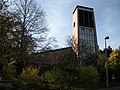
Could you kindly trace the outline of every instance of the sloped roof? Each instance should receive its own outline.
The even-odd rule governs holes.
[[[35,53],[31,55],[31,59],[28,60],[29,65],[30,64],[37,65],[51,65],[55,64],[57,60],[64,51],[66,51],[72,54],[73,52],[72,47],[66,47],[68,48],[64,48],[53,50],[47,51],[45,52]]]

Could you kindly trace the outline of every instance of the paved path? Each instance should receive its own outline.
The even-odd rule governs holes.
[[[116,86],[118,87],[113,87],[100,89],[95,89],[98,90],[120,90],[120,86]]]

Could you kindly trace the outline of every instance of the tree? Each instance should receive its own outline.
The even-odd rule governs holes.
[[[37,49],[39,49],[39,51],[42,50],[43,52],[43,48],[45,50],[54,40],[55,42],[55,39],[50,37],[50,38],[47,39],[46,37],[47,37],[48,30],[49,32],[48,26],[45,19],[45,13],[41,6],[40,5],[38,6],[36,2],[34,1],[36,0],[18,0],[16,1],[16,0],[14,1],[15,5],[15,10],[13,12],[14,14],[18,21],[19,20],[21,23],[22,30],[21,37],[21,45],[20,43],[21,49],[24,48],[23,42],[24,43],[25,43],[24,41],[24,37],[27,36],[31,36],[32,38],[35,42]]]
[[[2,72],[1,72],[3,76],[3,79],[12,79],[12,77],[15,77],[11,75],[15,74],[16,70],[15,72],[15,68],[14,64],[15,64],[18,57],[18,49],[16,43],[17,45],[17,39],[14,37],[16,36],[14,32],[15,28],[16,30],[19,25],[19,23],[15,20],[14,20],[10,14],[6,11],[7,12],[2,13],[4,12],[0,13],[0,51],[3,53],[0,53],[0,57],[1,71],[4,71]]]
[[[112,49],[109,45],[108,48],[104,49],[104,55],[106,50],[107,52],[107,58],[109,58],[111,53],[112,53],[113,50]]]
[[[100,75],[100,79],[104,79],[106,75],[105,74],[105,55],[101,49],[98,53],[97,66],[96,64],[97,71],[98,71]]]
[[[113,74],[117,80],[120,80],[120,73],[119,75],[120,67],[120,50],[113,50],[115,51],[111,51],[113,52],[111,53],[109,58],[108,59],[109,68],[112,68],[113,72]]]
[[[75,68],[75,62],[73,56],[72,49],[70,48],[65,48],[64,50],[60,52],[58,57],[56,61],[56,63],[53,67],[49,68],[51,70],[46,71],[43,77],[45,77],[45,80],[49,83],[48,85],[53,88],[56,89],[70,89],[74,82],[72,80],[73,76],[71,75],[74,71],[73,68]]]
[[[97,61],[97,53],[96,55],[94,48],[93,50],[92,46],[89,45],[86,41],[81,39],[80,42],[80,48],[79,53],[80,53],[79,57],[80,55],[79,59],[81,64],[89,66],[90,65],[96,65]]]
[[[0,57],[0,69],[1,73],[0,71],[1,79],[4,80],[11,80],[15,79],[16,74],[15,65],[14,67],[16,53],[15,49],[12,44],[15,44],[14,40],[9,39],[11,38],[10,34],[13,28],[14,28],[18,25],[17,22],[18,21],[14,21],[8,12],[7,7],[8,9],[8,2],[4,0],[1,0],[0,3],[0,52],[1,50]]]
[[[109,67],[113,68],[117,65],[120,64],[120,50],[114,50],[110,55],[110,57],[108,59]]]
[[[72,40],[71,36],[66,36],[65,39],[65,45],[69,47],[72,47]]]
[[[76,55],[77,59],[76,58],[76,63],[80,63],[79,64],[90,66],[88,65],[95,65],[97,60],[96,61],[97,58],[97,54],[96,56],[95,49],[94,50],[93,46],[90,45],[92,44],[86,41],[87,40],[82,39],[78,40],[80,39],[75,39],[75,37],[72,37],[72,48]],[[69,41],[70,43],[70,40]]]
[[[2,79],[9,80],[13,80],[15,76],[16,72],[14,64],[15,64],[15,61],[17,57],[17,51],[15,46],[16,44],[15,40],[16,41],[13,37],[15,36],[12,36],[13,29],[14,29],[18,26],[18,22],[14,20],[13,19],[7,11],[5,13],[4,11],[0,13],[0,52],[1,50],[0,56],[0,60],[2,75]]]
[[[72,48],[66,48],[62,51],[61,51],[57,59],[56,64],[57,67],[64,68],[64,69],[67,68],[72,68],[75,64],[75,59],[76,59],[72,51]]]
[[[34,1],[36,0],[15,0],[13,5],[15,6],[12,6],[13,9],[10,8],[10,13],[14,20],[18,22],[19,24],[19,26],[13,29],[12,30],[12,35],[10,32],[10,37],[11,35],[13,40],[14,39],[16,40],[16,44],[18,51],[17,50],[18,55],[18,59],[16,60],[17,62],[17,66],[22,68],[23,67],[25,66],[27,58],[31,53],[39,51],[40,53],[40,51],[44,51],[50,49],[51,49],[51,43],[52,43],[56,40],[53,37],[47,38],[47,34],[49,30],[48,28],[48,24],[47,26],[45,18],[45,13],[43,9],[37,5],[38,4]],[[21,68],[20,72],[22,70]]]
[[[36,2],[32,0],[19,0],[14,2],[14,6],[9,6],[9,10],[7,10],[7,6],[6,2],[2,0],[2,2],[0,2],[1,7],[0,12],[0,49],[3,53],[0,54],[2,60],[7,62],[6,59],[9,61],[14,60],[16,61],[16,64],[17,72],[21,72],[23,67],[24,67],[28,58],[30,54],[34,53],[36,51],[44,51],[52,48],[52,45],[51,45],[55,40],[53,37],[47,38],[48,28],[45,18],[45,13],[42,8],[37,6]]]
[[[5,59],[7,56],[10,61],[10,59],[12,54],[14,53],[15,55],[14,51],[14,47],[13,49],[15,42],[15,41],[12,37],[14,36],[11,36],[12,32],[13,29],[18,26],[18,23],[12,19],[13,18],[8,15],[9,14],[4,13],[1,13],[0,16],[0,48],[1,52],[2,52],[0,56],[2,57],[0,58],[4,58],[5,55]]]
[[[0,12],[3,12],[7,9],[9,5],[8,6],[8,1],[5,0],[1,0],[0,3]]]
[[[20,23],[20,32],[21,32],[19,36],[20,36],[19,45],[20,50],[19,51],[19,61],[23,63],[24,65],[25,58],[25,54],[26,56],[25,51],[29,48],[34,47],[29,40],[31,37],[33,40],[32,35],[34,33],[38,33],[38,30],[40,33],[40,28],[38,26],[38,22],[39,24],[38,20],[45,21],[43,20],[44,18],[44,12],[36,6],[36,5],[33,0],[17,0],[19,1],[15,1],[15,11],[13,13],[15,17]],[[41,27],[41,32],[48,30],[45,27],[44,31]]]

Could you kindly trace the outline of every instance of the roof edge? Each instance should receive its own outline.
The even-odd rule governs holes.
[[[63,50],[71,48],[72,50],[72,47],[67,47],[63,48],[57,49],[46,51],[33,53],[34,54],[39,54],[52,52],[56,51]]]
[[[93,10],[93,8],[83,6],[77,5],[74,10],[73,13],[74,15],[74,13],[77,8],[81,8],[86,9]]]

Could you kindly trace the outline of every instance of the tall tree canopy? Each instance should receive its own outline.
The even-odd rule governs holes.
[[[23,48],[24,39],[22,39],[26,36],[31,36],[34,41],[35,41],[35,46],[37,47],[37,51],[39,48],[39,51],[43,50],[42,51],[49,47],[52,42],[56,40],[55,39],[50,37],[51,38],[47,38],[47,36],[49,29],[47,23],[45,19],[45,13],[41,6],[36,3],[35,0],[15,0],[14,3],[15,3],[13,7],[14,7],[13,11],[11,12],[15,15],[15,19],[16,17],[18,21],[21,22],[22,31],[21,36],[21,48]]]
[[[2,57],[4,61],[6,59],[4,58],[11,60],[11,59],[16,61],[18,67],[22,67],[24,66],[26,61],[30,54],[36,51],[42,51],[46,50],[51,49],[51,44],[56,40],[52,37],[49,37],[48,39],[47,35],[49,30],[49,28],[46,22],[45,17],[45,13],[43,9],[39,6],[38,5],[35,0],[14,0],[14,3],[8,7],[8,6],[4,0],[1,1],[3,2],[0,2],[1,7],[0,10],[0,50],[3,51],[0,55],[0,57]]]

